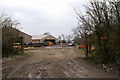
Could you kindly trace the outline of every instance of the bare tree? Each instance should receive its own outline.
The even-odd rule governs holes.
[[[67,35],[66,38],[67,43],[70,43],[72,40],[72,36],[71,35]]]
[[[44,35],[50,35],[50,33],[49,32],[45,32]]]
[[[119,67],[120,65],[120,41],[119,43],[120,39],[120,2],[91,2],[89,6],[85,6],[86,8],[86,14],[83,14],[79,11],[75,10],[77,15],[79,16],[77,17],[78,21],[81,23],[82,27],[82,30],[83,28],[86,34],[87,35],[91,34],[95,34],[95,37],[93,37],[97,40],[95,41],[96,49],[96,53],[98,61],[102,63],[113,64],[113,63],[116,64],[116,62]],[[88,42],[88,40],[85,41]],[[120,69],[119,70],[120,72]]]
[[[78,21],[78,26],[74,28],[73,27],[73,31],[72,29],[74,35],[78,37],[82,37],[80,38],[84,37],[84,29],[82,25],[81,26],[79,22]]]
[[[78,26],[75,30],[74,28],[74,32],[73,30],[74,34],[79,34],[76,36],[80,36],[82,39],[84,36],[85,39],[85,43],[86,47],[85,50],[86,48],[85,53],[86,58],[88,55],[88,35],[94,31],[93,25],[92,22],[93,22],[91,18],[86,14],[85,15],[81,12],[76,10],[77,9],[74,9],[78,17],[77,18],[79,22],[78,25],[79,23],[79,28]],[[81,23],[81,24],[80,25],[80,23]]]
[[[18,33],[17,32],[12,30],[12,28],[18,29],[17,28],[17,27],[19,24],[19,23],[11,18],[12,17],[7,16],[7,14],[2,13],[0,16],[0,26],[2,29],[2,52],[3,54],[2,55],[3,57],[12,55],[13,53],[14,55],[14,50],[13,46],[16,41],[17,41],[18,37]]]

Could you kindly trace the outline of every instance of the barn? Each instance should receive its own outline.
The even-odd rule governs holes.
[[[19,37],[23,38],[23,43],[28,43],[32,42],[32,36],[28,34],[21,31],[19,31]]]
[[[57,41],[57,38],[53,37],[55,36],[50,35],[33,35],[32,38],[32,43],[34,44],[38,44],[36,43],[40,44],[44,44],[43,45],[47,42],[51,42],[55,45]]]
[[[7,30],[12,33],[13,33],[17,34],[15,35],[19,37],[17,38],[19,38],[17,42],[21,42],[22,40],[22,43],[30,43],[32,40],[32,36],[19,30],[12,27],[6,27],[6,31]]]

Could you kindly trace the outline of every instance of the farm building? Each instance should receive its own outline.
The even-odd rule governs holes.
[[[28,43],[32,42],[32,36],[23,32],[19,31],[19,37],[22,37],[23,39],[23,43]]]
[[[35,35],[33,36],[32,37],[32,43],[35,44],[36,43],[41,44],[45,44],[47,42],[53,42],[51,43],[56,44],[57,40],[58,39],[51,35]]]
[[[22,43],[30,43],[32,40],[32,36],[25,33],[17,29],[10,27],[6,27],[6,30],[12,32],[10,33],[15,33],[16,35],[16,37],[17,35],[19,39],[17,40],[20,40],[16,42],[21,42],[22,40]]]

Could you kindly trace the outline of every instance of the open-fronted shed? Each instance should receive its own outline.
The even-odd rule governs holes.
[[[33,35],[32,38],[32,43],[38,43],[43,44],[47,42],[53,42],[51,43],[56,44],[57,38],[53,37],[55,36],[49,35]]]

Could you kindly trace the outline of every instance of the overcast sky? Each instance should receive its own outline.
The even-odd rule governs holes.
[[[75,8],[79,8],[83,13],[85,10],[83,6],[87,4],[89,0],[0,0],[0,10],[1,12],[5,12],[9,15],[16,19],[21,23],[22,31],[27,33],[31,35],[40,35],[46,32],[50,32],[53,35],[57,37],[62,34],[68,35],[72,33],[72,29],[77,26],[77,21],[75,17],[76,17],[75,10],[74,12],[73,7]]]

